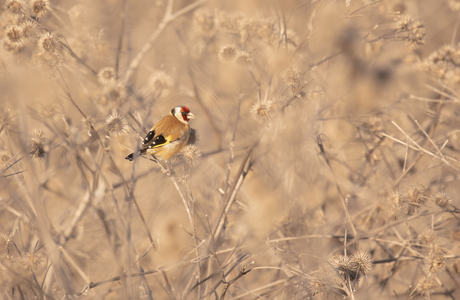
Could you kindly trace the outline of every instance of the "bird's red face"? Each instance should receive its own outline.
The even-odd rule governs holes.
[[[186,123],[191,119],[195,118],[195,114],[191,113],[189,108],[185,106],[180,106],[173,109],[173,115],[177,118],[182,122]]]

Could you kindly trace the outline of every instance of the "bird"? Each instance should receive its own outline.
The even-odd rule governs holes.
[[[160,159],[167,162],[176,155],[177,155],[182,148],[188,144],[190,136],[190,128],[188,122],[196,116],[185,106],[175,106],[170,112],[170,113],[158,121],[150,130],[144,139],[138,153],[140,155],[153,155],[155,159]],[[134,153],[130,153],[125,159],[132,161],[134,158]]]

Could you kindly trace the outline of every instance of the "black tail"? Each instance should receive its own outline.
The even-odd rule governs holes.
[[[133,157],[134,153],[129,154],[127,157],[124,158],[130,161],[134,160],[133,159]]]

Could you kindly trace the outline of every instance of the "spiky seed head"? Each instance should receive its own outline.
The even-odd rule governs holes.
[[[32,34],[37,25],[35,21],[31,20],[27,20],[21,24],[20,27],[22,35],[26,38],[32,37],[31,36]]]
[[[233,45],[226,45],[222,47],[221,47],[218,54],[219,60],[224,63],[229,63],[234,62],[239,50],[238,50],[237,46]]]
[[[7,0],[5,3],[5,11],[10,14],[12,15],[19,16],[23,14],[24,5],[24,1],[18,0]]]
[[[272,102],[263,102],[257,101],[252,107],[250,111],[251,115],[255,118],[260,122],[263,122],[269,120],[271,111],[273,109],[273,105]]]
[[[43,158],[45,157],[47,153],[45,149],[45,148],[47,141],[44,134],[41,130],[35,130],[29,140],[29,153],[33,156],[31,157],[35,159],[38,158]]]
[[[419,185],[413,185],[413,186],[409,188],[404,196],[405,201],[406,199],[407,205],[407,213],[409,214],[413,214],[417,213],[418,209],[425,204],[429,196],[427,191],[423,186]]]
[[[430,245],[434,243],[436,239],[436,234],[434,230],[430,229],[426,229],[418,237],[421,243],[425,245]]]
[[[189,138],[188,145],[194,145],[199,143],[200,139],[200,137],[198,133],[194,128],[190,128],[190,134]]]
[[[54,70],[59,64],[61,60],[59,54],[57,53],[51,53],[41,52],[33,55],[32,60],[34,64],[38,67],[42,69],[46,72],[50,72]]]
[[[115,82],[115,71],[113,68],[109,67],[107,67],[100,69],[100,70],[97,77],[99,82],[103,85],[107,85]]]
[[[351,280],[352,282],[356,277],[357,275],[356,270],[350,268],[350,257],[348,256],[341,255],[337,255],[332,257],[329,261],[330,264],[341,277],[347,282],[347,278]]]
[[[404,212],[404,203],[403,196],[397,191],[390,191],[386,198],[387,202],[384,208],[385,217],[385,221],[395,220],[399,220],[402,216]]]
[[[54,119],[60,115],[60,108],[57,102],[51,102],[49,103],[38,103],[37,108],[37,112],[39,117],[43,119]]]
[[[285,71],[281,74],[281,76],[287,86],[288,86],[290,94],[293,96],[297,95],[300,92],[301,80],[303,76],[301,72],[297,69],[296,68],[292,68]]]
[[[311,296],[313,296],[327,292],[329,290],[329,286],[327,285],[323,279],[315,276],[309,280],[308,291]]]
[[[408,15],[403,15],[398,17],[397,21],[398,27],[400,31],[406,34],[406,39],[408,44],[411,48],[415,49],[424,44],[425,42],[426,29],[423,23],[419,21],[414,19]]]
[[[21,48],[24,44],[24,41],[22,31],[19,25],[11,25],[6,28],[5,33],[5,45],[10,49],[17,49]]]
[[[42,52],[56,54],[60,52],[61,48],[61,43],[57,34],[49,32],[47,32],[40,37],[38,43],[38,47]]]
[[[21,257],[20,261],[22,264],[25,270],[32,272],[39,269],[43,266],[44,262],[44,260],[41,254],[39,253],[27,253],[27,252]]]
[[[350,257],[349,268],[353,270],[359,277],[368,275],[372,267],[373,261],[373,259],[369,253],[363,251],[359,251]]]
[[[447,193],[443,192],[440,192],[436,194],[435,201],[436,205],[442,209],[447,209],[449,206],[451,202],[451,198]]]
[[[48,0],[32,0],[30,3],[32,14],[38,18],[40,18],[46,14],[50,9],[50,5]]]
[[[416,291],[422,294],[422,295],[431,294],[432,292],[436,287],[435,281],[434,281],[433,277],[428,275],[428,276],[423,277],[418,283],[416,287]]]
[[[151,88],[154,90],[161,90],[171,88],[174,86],[174,78],[165,72],[161,70],[153,73],[149,80]]]
[[[252,57],[248,52],[244,51],[238,51],[235,58],[235,61],[237,65],[242,67],[249,68],[252,64]]]
[[[115,112],[107,117],[106,122],[107,136],[118,136],[122,135],[126,133],[126,123],[123,117],[119,115]]]
[[[198,164],[201,159],[202,155],[201,151],[196,145],[190,144],[188,145],[187,145],[181,149],[180,154],[183,158],[185,162],[188,167],[194,167]]]

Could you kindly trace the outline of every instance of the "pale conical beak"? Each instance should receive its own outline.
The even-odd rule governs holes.
[[[196,116],[192,113],[190,111],[187,115],[187,118],[190,119],[194,119],[195,117]]]

